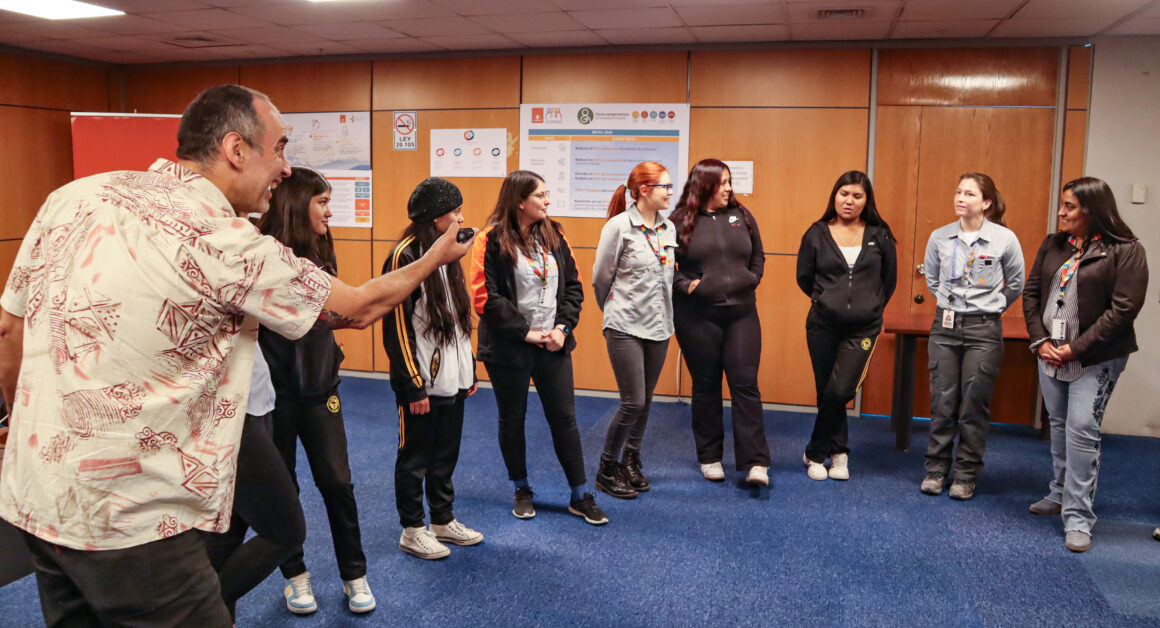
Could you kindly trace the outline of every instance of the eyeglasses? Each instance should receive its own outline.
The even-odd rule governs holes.
[[[667,184],[645,184],[655,188],[661,188],[667,191],[672,191],[674,187],[674,184],[671,183]]]
[[[529,195],[537,198],[541,200],[548,200],[550,196],[550,191],[546,190],[545,191],[538,193],[533,194]]]

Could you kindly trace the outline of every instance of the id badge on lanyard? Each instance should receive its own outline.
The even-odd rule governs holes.
[[[948,329],[954,329],[954,323],[955,313],[953,310],[945,309],[943,313],[941,324],[943,328]]]
[[[1064,319],[1056,318],[1052,320],[1051,339],[1054,341],[1065,341],[1066,325],[1066,320]]]

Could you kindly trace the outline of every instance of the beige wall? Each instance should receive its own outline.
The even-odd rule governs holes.
[[[1103,424],[1105,432],[1139,435],[1160,436],[1160,405],[1157,401],[1157,390],[1160,386],[1160,306],[1157,301],[1160,290],[1160,115],[1156,114],[1160,96],[1160,37],[1098,38],[1095,43],[1094,66],[1086,158],[1084,174],[1104,179],[1113,188],[1121,214],[1145,247],[1152,276],[1148,299],[1135,325],[1140,351],[1132,355],[1110,402]],[[1133,205],[1129,200],[1133,183],[1147,184],[1147,203]]]

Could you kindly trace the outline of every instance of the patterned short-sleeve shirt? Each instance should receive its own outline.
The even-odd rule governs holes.
[[[310,330],[330,293],[330,277],[236,215],[222,192],[211,182],[173,162],[159,159],[147,172],[111,172],[78,180],[51,193],[24,239],[0,303],[7,312],[23,318],[23,352],[12,415],[12,428],[0,479],[0,516],[18,527],[57,545],[85,550],[119,549],[144,544],[194,528],[221,532],[229,527],[238,446],[245,412],[259,323],[292,339]]]

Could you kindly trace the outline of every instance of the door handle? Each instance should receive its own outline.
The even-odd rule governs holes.
[[[918,304],[922,304],[923,303],[925,299],[923,294],[919,293],[919,294],[914,295],[913,299],[914,303]]]

